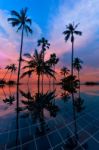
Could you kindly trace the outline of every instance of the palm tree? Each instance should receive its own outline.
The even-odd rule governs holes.
[[[45,54],[46,49],[49,49],[50,43],[48,43],[48,40],[43,37],[42,38],[38,40],[38,46],[41,46],[41,49],[43,53],[43,58],[44,56],[44,52]]]
[[[54,75],[55,71],[51,69],[52,68],[48,65],[47,61],[43,61],[42,56],[42,51],[39,55],[36,50],[35,52],[35,56],[34,54],[35,60],[35,72],[37,73],[38,77],[38,94],[39,92],[40,76],[43,74],[44,74],[48,76],[52,76],[51,77],[55,78]],[[43,92],[43,91],[42,90],[42,92]]]
[[[65,77],[68,75],[70,70],[66,67],[64,66],[65,67],[61,68],[61,72],[60,73]]]
[[[25,31],[28,36],[28,33],[32,33],[32,30],[29,25],[31,25],[32,22],[30,18],[28,18],[27,14],[27,10],[29,9],[25,8],[23,9],[19,12],[18,12],[14,10],[11,11],[11,14],[12,18],[8,18],[8,21],[10,21],[13,28],[14,27],[18,27],[17,30],[17,32],[21,30],[21,44],[20,49],[19,62],[18,69],[17,84],[17,105],[19,105],[18,99],[20,99],[18,97],[20,96],[18,94],[19,88],[18,84],[19,85],[20,74],[21,64],[22,59],[22,55],[23,43],[24,33]]]
[[[2,78],[2,82],[4,80],[7,74],[11,67],[12,66],[8,65],[4,68],[8,71],[6,71],[4,77]]]
[[[78,35],[81,36],[82,34],[82,32],[77,30],[76,30],[79,24],[74,25],[76,24],[72,23],[74,24],[69,23],[71,24],[67,25],[66,24],[66,29],[63,33],[65,36],[65,41],[67,42],[70,37],[72,45],[72,49],[71,62],[71,75],[73,75],[73,64],[74,50],[74,38],[75,40],[74,35]]]
[[[31,99],[29,100],[22,100],[22,102],[25,106],[26,107],[22,107],[22,109],[23,111],[27,109],[28,109],[28,110],[31,114],[31,115],[33,122],[35,122],[39,121],[39,128],[37,127],[36,135],[38,132],[41,136],[41,134],[44,135],[46,130],[49,130],[48,126],[45,124],[44,113],[44,109],[49,110],[47,111],[52,112],[52,104],[51,106],[54,96],[55,98],[55,91],[44,93],[46,94],[40,93],[39,97],[37,93],[33,96],[31,96],[31,94],[23,92],[24,91],[20,91],[22,95],[23,96],[27,99]],[[58,106],[57,107],[58,109]]]
[[[43,55],[42,50],[39,54],[37,50],[36,49],[34,55],[29,54],[25,54],[26,57],[30,59],[31,60],[26,61],[27,63],[27,65],[22,68],[24,69],[29,68],[29,72],[34,73],[32,72],[36,72],[36,73],[38,77],[37,85],[38,87],[38,95],[40,92],[40,78],[42,74],[49,75],[53,77],[55,76],[53,74],[54,72],[45,60],[44,62],[43,60],[42,53]],[[26,73],[25,71],[21,77],[23,77],[27,75],[27,70]]]
[[[59,59],[60,58],[57,58],[55,53],[54,53],[50,55],[50,59],[47,61],[49,65],[53,67],[54,73],[55,71],[55,65],[58,63]],[[55,78],[53,78],[53,87],[54,89],[55,79]],[[55,77],[55,74],[54,75]]]
[[[43,60],[44,62],[45,53],[46,49],[49,49],[50,43],[48,43],[48,40],[43,37],[42,38],[38,40],[38,46],[41,46],[41,50],[43,55]],[[43,73],[42,76],[42,94],[43,92],[43,79],[44,81],[43,77]]]
[[[81,64],[83,63],[82,59],[81,61],[78,57],[74,59],[73,66],[78,72],[78,79],[80,82],[79,73],[82,68],[82,65]]]
[[[11,73],[9,80],[10,81],[13,73],[16,72],[17,68],[15,64],[11,64],[10,67],[10,69],[8,69],[12,72]]]

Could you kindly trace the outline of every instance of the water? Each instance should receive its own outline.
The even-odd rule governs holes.
[[[0,88],[0,150],[12,149],[31,150],[45,150],[49,149],[58,150],[64,149],[68,150],[77,149],[99,150],[99,86],[86,86],[82,85],[80,89],[80,94],[78,88],[77,93],[69,96],[67,91],[62,90],[60,86],[56,86],[55,97],[52,101],[48,102],[44,101],[43,97],[41,103],[37,102],[35,104],[35,99],[32,100],[33,104],[33,108],[30,108],[19,111],[19,113],[16,113],[16,86],[10,87],[6,86]],[[19,94],[20,100],[19,105],[21,109],[28,107],[21,101],[29,102],[29,97],[33,97],[37,91],[37,85],[32,85],[32,84],[28,86],[26,85],[21,85]],[[53,87],[49,87],[49,85],[44,85],[44,93],[48,92],[50,88],[50,92],[53,91]],[[28,97],[26,96],[29,92]],[[73,99],[71,99],[74,98],[74,102]]]

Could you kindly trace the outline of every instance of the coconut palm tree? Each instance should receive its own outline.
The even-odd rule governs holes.
[[[68,25],[66,25],[66,29],[63,33],[65,36],[65,41],[67,42],[70,37],[72,45],[72,49],[71,62],[71,75],[73,75],[73,64],[74,50],[74,39],[75,41],[74,35],[78,35],[81,36],[82,34],[82,32],[77,30],[76,30],[79,24],[76,24],[76,26],[73,22],[71,25],[71,23]]]
[[[7,74],[11,67],[12,66],[8,65],[4,68],[8,71],[6,71],[3,78],[2,77],[2,82],[4,80]]]
[[[23,105],[24,103],[24,107],[22,107],[22,109],[23,111],[28,109],[29,113],[30,111],[31,117],[33,122],[38,122],[39,120],[39,127],[35,128],[38,130],[36,130],[36,134],[44,135],[46,133],[44,132],[49,130],[48,125],[46,125],[45,120],[44,111],[45,109],[51,113],[53,110],[51,109],[54,109],[54,113],[55,111],[55,106],[53,106],[51,105],[55,96],[55,91],[49,92],[42,94],[44,93],[40,93],[39,97],[37,93],[33,96],[31,96],[31,94],[23,92],[24,91],[20,91],[23,97],[26,97],[24,98],[28,100],[22,100]],[[58,106],[57,107],[58,109]]]
[[[24,33],[25,31],[28,36],[28,33],[32,33],[32,30],[29,25],[31,25],[32,22],[30,18],[28,18],[27,14],[27,10],[29,9],[25,8],[23,9],[19,12],[18,12],[14,10],[11,11],[11,15],[12,17],[7,19],[9,20],[7,21],[11,22],[12,27],[17,27],[17,32],[21,30],[21,43],[20,50],[19,61],[18,70],[17,83],[17,106],[19,102],[18,101],[19,97],[18,99],[19,95],[18,97],[19,86],[18,85],[19,85],[20,73],[21,65],[22,57],[23,43]]]
[[[12,72],[11,73],[9,80],[10,81],[13,73],[16,72],[17,68],[15,64],[11,64],[10,67],[10,69],[8,69]]]
[[[19,84],[20,69],[21,67],[22,55],[23,43],[24,33],[25,31],[28,36],[28,33],[32,33],[32,29],[28,26],[32,24],[30,23],[32,23],[30,18],[27,17],[27,10],[29,9],[25,8],[21,10],[19,14],[17,11],[12,10],[11,13],[12,18],[8,18],[8,21],[10,21],[13,27],[18,27],[17,32],[20,30],[22,31],[21,34],[21,45],[20,50],[19,63],[18,72],[18,76],[17,83]]]
[[[55,53],[54,53],[50,55],[50,59],[46,62],[51,66],[52,66],[54,71],[55,71],[55,65],[58,63],[59,59],[60,58],[57,58]],[[55,82],[55,78],[53,78],[53,87],[54,89]],[[55,74],[54,75],[55,77]]]
[[[60,73],[65,77],[68,75],[70,70],[66,67],[64,66],[65,67],[61,68],[61,72]]]
[[[78,57],[74,59],[73,65],[74,69],[76,69],[78,72],[78,80],[80,81],[79,75],[81,68],[82,70],[82,65],[81,64],[83,63],[82,59],[81,61]]]
[[[27,64],[27,65],[22,68],[24,69],[29,68],[29,72],[32,72],[30,73],[36,72],[36,73],[38,77],[37,85],[38,87],[38,95],[40,92],[40,78],[42,74],[49,75],[53,77],[54,77],[53,73],[54,75],[54,70],[51,69],[51,68],[46,61],[43,61],[42,53],[43,55],[42,50],[39,54],[37,50],[36,49],[34,55],[29,54],[25,54],[25,56],[28,56],[26,57],[30,59],[27,61],[26,60]],[[27,70],[26,72],[24,72],[22,76],[21,77],[27,76],[26,75],[28,72]]]
[[[50,45],[50,44],[47,39],[46,40],[43,36],[42,38],[38,40],[38,46],[41,46],[41,50],[43,55],[43,60],[44,62],[45,53],[46,49],[49,49]],[[42,76],[42,94],[43,92],[43,82],[44,78],[43,77],[43,73]]]
[[[43,57],[47,48],[48,50],[50,46],[50,44],[47,39],[46,40],[43,36],[42,38],[38,40],[38,46],[41,46],[41,49],[43,53]]]

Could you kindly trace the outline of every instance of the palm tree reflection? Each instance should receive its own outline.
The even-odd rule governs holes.
[[[64,90],[61,94],[61,99],[65,102],[67,102],[70,98],[70,93],[68,91]]]
[[[45,110],[49,112],[50,116],[54,117],[58,114],[57,113],[59,110],[58,105],[57,107],[54,103],[53,105],[53,101],[55,97],[55,91],[44,93],[46,94],[42,93],[37,94],[39,93],[37,93],[33,96],[31,96],[30,92],[26,93],[22,91],[19,92],[23,95],[22,96],[26,98],[28,100],[22,100],[22,102],[24,105],[24,107],[22,107],[22,110],[28,110],[28,111],[31,115],[32,121],[33,123],[37,123],[35,124],[39,126],[36,127],[36,135],[39,136],[44,134],[49,130],[50,130],[47,124],[46,123],[44,113]]]
[[[78,91],[78,95],[79,96],[75,97],[75,102],[74,103],[77,114],[78,113],[82,112],[85,108],[84,104],[84,100],[81,96],[80,89],[80,85]]]
[[[74,133],[74,136],[69,136],[68,140],[67,141],[64,146],[64,149],[72,150],[78,147],[79,147],[79,137],[78,133],[77,120],[77,114],[75,113],[82,112],[85,107],[83,106],[84,102],[84,101],[81,97],[80,90],[80,86],[77,85],[79,84],[75,77],[69,76],[71,77],[63,78],[62,81],[62,89],[65,91],[62,93],[62,97],[66,99],[67,100],[71,94],[72,103],[73,117],[74,131],[73,135]],[[74,94],[75,93],[79,95],[76,98]],[[83,147],[85,148],[87,144],[84,144]],[[78,90],[78,94],[77,92]]]
[[[3,102],[8,104],[11,105],[12,105],[15,100],[14,94],[13,96],[11,93],[10,86],[9,87],[9,95],[7,96],[3,87],[2,88],[4,96]]]

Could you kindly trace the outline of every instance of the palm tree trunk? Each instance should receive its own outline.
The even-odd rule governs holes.
[[[42,72],[42,94],[43,92],[43,88],[44,84],[43,86],[44,82],[44,76]],[[43,63],[44,61],[44,50],[43,52]],[[42,46],[42,51],[44,49]],[[44,68],[43,67],[43,69],[44,69]]]
[[[43,92],[43,88],[44,80],[44,76],[42,72],[42,94]]]
[[[80,79],[79,75],[79,71],[78,69],[78,74],[79,86],[80,88]]]
[[[9,79],[10,82],[12,76],[12,72],[13,73],[12,71]]]
[[[79,71],[78,69],[78,79],[80,83]]]
[[[73,77],[73,63],[74,51],[74,42],[72,40],[72,49],[71,62],[71,74]]]
[[[39,97],[40,89],[40,75],[38,73],[38,85],[37,83],[38,87],[38,95]]]
[[[51,91],[51,77],[49,75],[49,91]]]
[[[29,81],[30,77],[28,76],[27,86],[28,84],[29,86]]]
[[[55,79],[53,77],[53,91],[55,88]],[[55,72],[55,64],[54,66],[54,70]],[[56,75],[54,73],[52,74]]]
[[[17,93],[16,91],[17,95],[16,94],[17,101],[17,110],[18,112],[19,104],[19,86],[20,72],[21,67],[22,53],[23,43],[24,29],[24,25],[22,29],[21,39],[21,43],[20,52],[19,61],[18,70],[17,83]]]
[[[78,74],[79,86],[79,99],[80,97],[80,79],[79,75],[79,71],[78,69]]]

